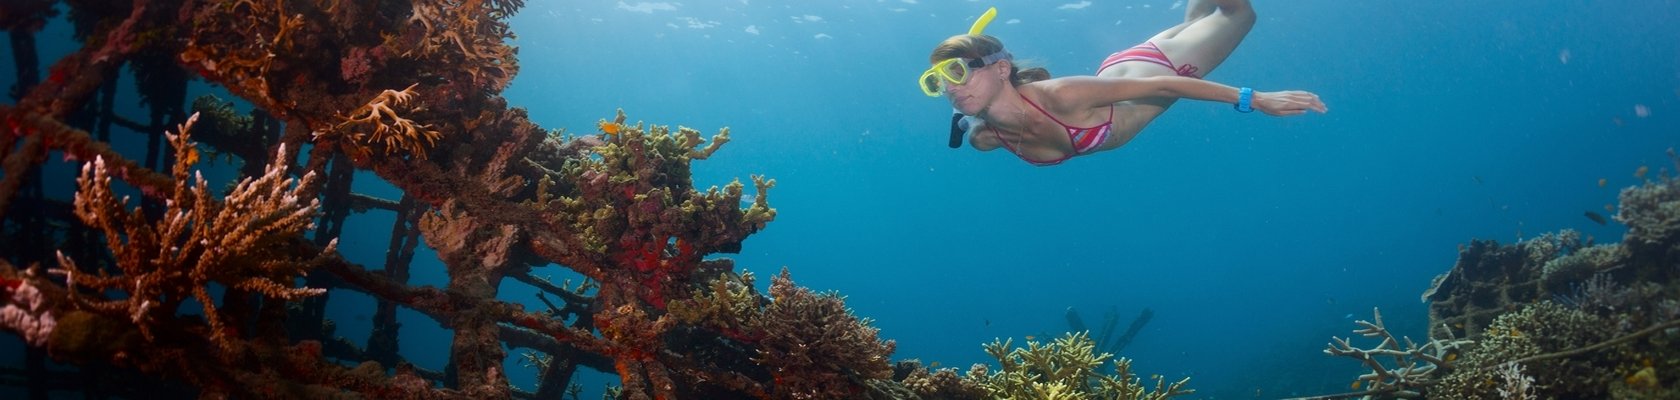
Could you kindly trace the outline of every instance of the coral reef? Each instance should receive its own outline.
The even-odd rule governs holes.
[[[1085,332],[1073,332],[1045,344],[1029,339],[1025,348],[1012,348],[1012,339],[993,342],[984,346],[986,352],[1000,363],[999,371],[992,372],[987,366],[979,364],[970,369],[965,379],[973,382],[986,392],[986,399],[1082,399],[1087,398],[1137,400],[1156,400],[1194,393],[1194,390],[1184,388],[1189,378],[1168,383],[1165,377],[1156,375],[1153,389],[1143,384],[1142,379],[1131,373],[1131,359],[1115,358],[1111,354],[1094,352],[1096,345]],[[1101,373],[1105,366],[1111,366],[1115,372],[1111,375]]]
[[[1680,388],[1659,379],[1680,369],[1680,274],[1680,180],[1664,175],[1638,186],[1622,189],[1616,221],[1629,225],[1620,243],[1594,245],[1572,230],[1549,234],[1510,246],[1488,241],[1472,241],[1449,272],[1438,277],[1422,297],[1430,303],[1430,336],[1467,339],[1436,347],[1450,351],[1423,354],[1387,345],[1394,340],[1379,323],[1358,322],[1366,328],[1360,333],[1380,332],[1385,345],[1362,353],[1339,339],[1327,352],[1360,359],[1382,376],[1396,369],[1373,363],[1369,353],[1394,356],[1396,361],[1423,356],[1434,368],[1409,368],[1402,388],[1392,391],[1388,381],[1372,382],[1371,390],[1306,398],[1327,399],[1359,397],[1485,399],[1532,398],[1673,398],[1680,395]],[[1670,149],[1669,156],[1680,170],[1680,156]]]
[[[320,201],[301,195],[314,180],[313,173],[294,180],[286,174],[284,146],[262,176],[244,179],[221,200],[212,196],[207,181],[190,170],[199,158],[196,146],[189,137],[197,116],[190,117],[169,140],[177,155],[172,175],[177,182],[159,219],[152,221],[140,210],[127,211],[111,189],[111,174],[101,157],[83,166],[73,208],[81,222],[102,232],[110,245],[118,276],[105,274],[106,267],[81,267],[60,252],[58,259],[60,267],[50,272],[63,276],[73,302],[87,310],[113,318],[128,318],[146,339],[154,339],[150,328],[172,318],[183,301],[193,298],[204,310],[212,339],[226,352],[235,348],[229,337],[239,336],[228,317],[218,311],[209,287],[212,282],[225,286],[229,291],[256,293],[268,298],[291,300],[322,293],[324,289],[292,288],[292,280],[314,265],[282,244],[312,227]],[[125,294],[119,300],[87,299],[77,295],[84,289],[103,294],[115,291]],[[331,253],[334,245],[330,243],[320,253]]]
[[[1354,322],[1362,328],[1353,332],[1362,336],[1380,338],[1380,344],[1370,348],[1360,348],[1353,345],[1349,339],[1334,338],[1324,351],[1328,355],[1354,358],[1370,368],[1371,372],[1358,376],[1354,387],[1366,389],[1356,395],[1386,398],[1422,398],[1423,389],[1433,383],[1432,379],[1437,370],[1452,370],[1458,349],[1470,341],[1450,337],[1438,339],[1430,337],[1421,345],[1404,336],[1396,338],[1384,324],[1379,310],[1373,309],[1373,321],[1358,320]]]
[[[0,21],[25,43],[64,5],[83,47],[56,61],[42,78],[31,46],[19,48],[18,103],[0,106],[0,212],[6,237],[0,269],[0,327],[23,338],[32,355],[20,372],[34,397],[61,390],[141,398],[146,393],[248,398],[553,398],[578,392],[571,378],[582,367],[619,375],[619,398],[810,398],[915,396],[894,380],[888,357],[895,346],[835,295],[795,286],[786,271],[774,278],[768,297],[752,291],[752,277],[716,254],[738,252],[742,241],[776,218],[767,193],[776,181],[754,175],[755,200],[742,207],[742,182],[700,190],[692,183],[691,162],[715,156],[730,137],[727,127],[708,137],[695,129],[628,122],[622,111],[590,134],[574,136],[540,128],[498,95],[519,70],[506,19],[523,5],[519,0],[363,2],[262,0],[131,1],[127,2],[5,2]],[[429,371],[401,357],[399,309],[411,310],[451,331],[446,368]],[[336,240],[358,215],[395,214],[383,265],[356,264],[334,252]],[[340,337],[327,313],[332,288],[369,294],[378,302],[366,343]],[[110,103],[124,65],[136,69],[150,118],[128,119]],[[419,245],[432,247],[450,279],[439,288],[407,281]],[[195,169],[211,158],[242,166],[240,182],[219,196]],[[186,82],[196,77],[225,88],[255,110],[240,116],[229,102],[203,96],[186,107]],[[75,195],[50,193],[40,170],[47,165],[81,169]],[[530,311],[497,293],[508,278],[537,288],[547,309]],[[510,355],[528,360],[540,379],[531,392],[512,388],[502,365]],[[397,200],[354,193],[353,182],[373,175],[401,191]],[[70,373],[48,368],[46,359],[102,372],[87,386],[68,386]],[[562,267],[588,278],[583,284],[553,284],[540,275]],[[150,138],[142,149],[116,149],[109,145],[119,133]],[[134,209],[117,192],[138,190]]]

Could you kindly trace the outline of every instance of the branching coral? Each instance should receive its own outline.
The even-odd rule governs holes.
[[[667,305],[669,314],[685,324],[701,325],[714,329],[727,336],[741,340],[757,340],[762,328],[759,317],[766,302],[754,289],[754,277],[752,273],[744,271],[738,275],[723,274],[711,281],[709,290],[696,290],[691,299],[671,302]]]
[[[770,370],[776,384],[774,392],[777,397],[826,399],[854,396],[860,393],[863,379],[882,379],[892,376],[887,357],[896,349],[895,341],[878,339],[878,329],[870,326],[870,319],[856,317],[846,307],[842,297],[834,293],[819,294],[793,284],[785,267],[772,281],[770,293],[773,300],[762,316],[763,337],[756,361]]]
[[[742,239],[762,228],[775,216],[775,210],[768,206],[766,194],[775,181],[754,177],[760,195],[746,211],[739,208],[742,186],[737,182],[701,193],[695,190],[691,181],[690,162],[697,143],[663,126],[625,125],[622,110],[613,122],[601,122],[604,143],[587,150],[597,156],[570,159],[564,167],[539,181],[537,196],[527,205],[551,216],[550,223],[565,231],[574,233],[578,242],[565,248],[572,254],[559,255],[561,263],[570,257],[582,257],[619,272],[610,273],[639,282],[627,291],[656,307],[664,307],[667,293],[687,297],[689,275],[700,266],[700,258],[709,253],[738,251]],[[607,284],[619,280],[603,275],[590,277]],[[712,151],[726,133],[713,138]]]
[[[317,141],[327,140],[336,141],[341,148],[354,157],[366,159],[379,149],[385,156],[402,155],[425,159],[429,149],[442,135],[430,126],[402,117],[395,109],[407,106],[416,95],[415,89],[419,84],[412,84],[401,91],[385,90],[362,106],[340,118],[341,122],[328,131],[318,131],[314,134]]]
[[[1028,339],[1026,348],[1011,348],[1012,339],[993,342],[984,346],[987,353],[1000,362],[1000,370],[992,373],[983,365],[977,365],[968,373],[967,380],[975,381],[995,399],[1081,399],[1160,400],[1176,396],[1192,394],[1194,390],[1184,388],[1189,377],[1170,383],[1157,374],[1155,387],[1151,391],[1131,370],[1131,360],[1126,358],[1114,359],[1112,354],[1095,352],[1095,345],[1086,332],[1071,332],[1051,342],[1043,343]],[[1115,375],[1105,375],[1098,371],[1113,359]]]
[[[418,36],[388,38],[386,45],[396,48],[405,57],[430,57],[462,66],[478,85],[493,93],[504,89],[518,71],[516,59],[517,49],[505,43],[514,36],[504,19],[523,6],[523,0],[467,0],[463,1],[417,0],[412,3],[409,22],[419,27]]]
[[[305,24],[302,14],[288,14],[283,2],[271,0],[245,0],[241,1],[211,2],[197,7],[193,20],[197,21],[180,52],[179,59],[204,75],[229,84],[229,90],[265,105],[279,105],[271,90],[270,75],[278,57],[290,54],[295,33]]]
[[[1396,338],[1384,325],[1380,311],[1373,309],[1374,319],[1370,321],[1360,320],[1354,322],[1362,328],[1353,332],[1362,336],[1381,338],[1381,343],[1371,348],[1356,347],[1347,339],[1335,337],[1323,352],[1330,355],[1348,357],[1358,360],[1372,371],[1358,376],[1366,389],[1355,396],[1374,396],[1382,398],[1423,398],[1422,390],[1440,376],[1438,371],[1451,369],[1460,347],[1470,342],[1450,337],[1443,339],[1430,338],[1423,345],[1419,345],[1407,337]]]
[[[120,275],[85,271],[60,253],[61,268],[53,271],[64,276],[75,294],[84,288],[99,293],[118,290],[127,294],[122,299],[71,298],[101,314],[129,319],[149,338],[153,325],[173,316],[181,302],[190,297],[204,307],[213,340],[225,346],[239,334],[217,310],[208,285],[213,282],[235,289],[259,293],[271,298],[293,300],[323,292],[319,289],[293,289],[291,280],[306,273],[311,263],[298,259],[281,244],[312,227],[319,201],[299,195],[315,180],[313,174],[297,179],[288,177],[286,151],[282,148],[262,176],[243,180],[222,199],[215,199],[202,175],[193,179],[191,169],[199,155],[188,134],[197,116],[193,116],[169,138],[177,160],[172,172],[177,183],[160,220],[150,221],[141,210],[124,211],[125,198],[119,200],[111,188],[111,177],[102,158],[85,165],[79,179],[74,211],[82,222],[103,232],[112,249]],[[332,252],[330,244],[324,253]]]

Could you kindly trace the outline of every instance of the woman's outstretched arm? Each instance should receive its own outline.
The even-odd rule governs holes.
[[[1163,76],[1140,78],[1127,78],[1076,76],[1047,81],[1045,89],[1064,104],[1079,106],[1099,107],[1123,101],[1155,97],[1184,98],[1233,104],[1238,103],[1240,93],[1238,88],[1206,80],[1173,76]],[[1308,111],[1327,112],[1327,108],[1316,94],[1303,91],[1255,92],[1251,101],[1252,107],[1269,115],[1280,116],[1300,115]]]

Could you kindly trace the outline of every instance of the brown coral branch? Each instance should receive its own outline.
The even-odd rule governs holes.
[[[429,125],[419,123],[401,116],[395,109],[407,105],[417,94],[414,89],[420,84],[414,83],[401,91],[385,90],[362,106],[346,115],[337,116],[340,122],[329,131],[319,131],[315,133],[316,140],[337,140],[341,148],[359,158],[369,158],[375,149],[382,149],[385,156],[406,155],[422,159],[427,158],[427,151],[442,135]]]
[[[121,300],[85,300],[84,305],[129,319],[150,339],[154,320],[175,312],[175,306],[189,295],[200,302],[211,329],[212,339],[231,351],[231,340],[239,334],[228,327],[207,290],[210,281],[259,293],[271,298],[293,300],[324,292],[320,289],[291,289],[291,279],[304,273],[310,264],[279,254],[275,239],[298,235],[312,226],[319,201],[311,198],[305,203],[298,193],[313,182],[313,174],[296,180],[287,176],[285,150],[281,150],[262,177],[244,179],[220,201],[213,197],[204,178],[190,178],[199,154],[188,136],[197,116],[192,116],[169,138],[177,153],[173,174],[176,182],[160,221],[150,221],[141,211],[123,211],[125,199],[118,200],[110,188],[111,174],[102,157],[84,166],[75,203],[76,215],[85,223],[104,232],[124,279],[78,274],[74,261],[60,255],[61,270],[68,285],[97,291],[122,290],[129,295]]]

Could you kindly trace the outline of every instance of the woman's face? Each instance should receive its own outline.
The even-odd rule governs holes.
[[[989,107],[1004,84],[1007,84],[1008,60],[1002,60],[980,68],[971,70],[970,75],[963,83],[955,84],[947,84],[945,95],[956,109],[967,115],[980,115]]]

